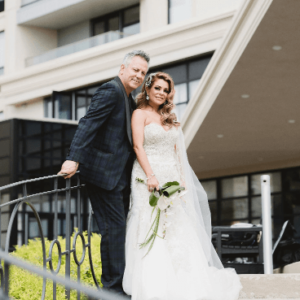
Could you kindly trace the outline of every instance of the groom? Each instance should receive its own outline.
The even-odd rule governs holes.
[[[90,106],[85,116],[80,120],[65,162],[63,164],[59,174],[69,174],[64,178],[69,178],[75,174],[80,164],[80,175],[86,183],[86,187],[88,194],[101,236],[102,283],[104,288],[110,289],[123,294],[122,283],[125,265],[125,226],[129,207],[130,185],[131,173],[135,156],[133,149],[131,126],[131,117],[136,105],[130,93],[142,84],[148,70],[149,56],[141,50],[135,50],[125,55],[124,59],[117,77],[101,86],[94,95]]]

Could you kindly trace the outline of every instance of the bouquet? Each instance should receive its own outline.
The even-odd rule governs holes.
[[[158,235],[158,230],[162,211],[166,217],[171,214],[168,210],[174,205],[174,202],[178,197],[183,195],[182,191],[186,189],[182,186],[176,181],[171,182],[167,182],[157,191],[155,188],[152,192],[149,197],[149,203],[153,208],[151,216],[151,219],[155,210],[157,211],[155,217],[145,238],[144,242],[140,245],[140,249],[149,245],[148,252],[144,255],[146,256],[152,248],[156,237],[164,239],[166,234],[166,228],[171,224],[168,222],[163,223],[163,235],[162,237]],[[139,178],[136,178],[136,181],[146,185],[145,181]]]

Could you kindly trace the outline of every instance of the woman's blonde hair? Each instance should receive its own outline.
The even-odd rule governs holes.
[[[174,82],[170,75],[166,73],[162,72],[158,72],[156,73],[151,73],[147,78],[145,82],[142,87],[142,92],[138,94],[136,98],[137,102],[137,108],[143,108],[149,106],[147,98],[146,100],[147,92],[146,88],[150,90],[154,83],[157,79],[161,79],[167,82],[169,86],[168,96],[167,94],[166,102],[160,106],[158,111],[161,115],[161,121],[163,125],[167,125],[171,128],[173,126],[178,126],[181,124],[177,120],[176,114],[171,112],[175,108],[175,104],[173,102],[174,94],[175,96]]]

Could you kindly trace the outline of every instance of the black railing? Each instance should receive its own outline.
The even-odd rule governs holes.
[[[53,299],[56,299],[56,288],[57,283],[65,284],[65,289],[66,299],[70,299],[70,293],[71,289],[77,289],[77,300],[82,292],[89,296],[95,296],[102,299],[113,299],[111,295],[100,290],[100,285],[95,275],[92,257],[91,244],[92,208],[90,211],[88,222],[88,227],[87,242],[81,229],[81,201],[80,190],[85,186],[80,183],[79,172],[76,173],[77,181],[76,185],[71,186],[71,179],[66,179],[66,188],[58,188],[59,179],[63,175],[56,175],[27,180],[0,187],[0,199],[3,191],[14,188],[17,189],[21,187],[23,191],[22,196],[16,199],[0,205],[0,246],[1,244],[1,213],[3,208],[9,206],[14,206],[9,219],[5,244],[5,250],[0,252],[0,261],[1,293],[8,298],[9,292],[9,265],[13,264],[43,277],[43,286],[41,296],[41,300],[45,299],[47,279],[51,279],[53,284]],[[29,205],[37,222],[42,246],[43,269],[24,263],[9,255],[10,245],[15,220],[19,210],[23,204]],[[54,238],[50,245],[49,252],[47,257],[46,252],[45,239],[40,217],[38,212],[30,201],[34,199],[46,195],[52,195],[54,198]],[[65,249],[63,252],[58,236],[58,193],[65,192],[66,209],[65,211],[66,231],[65,238],[66,244]],[[84,287],[80,282],[80,269],[86,255],[88,251],[89,259],[89,263],[93,279],[98,291],[91,288]],[[54,180],[53,190],[41,192],[29,195],[27,192],[27,187],[29,183],[45,181],[43,180]],[[71,227],[71,191],[77,191],[77,220],[78,230],[75,234],[71,246],[71,232],[74,230]],[[73,258],[77,266],[77,282],[70,280],[71,264],[71,254],[73,254]],[[58,250],[58,265],[54,270],[52,258],[55,244]],[[78,258],[76,251],[76,243],[79,237],[83,246],[81,258]],[[65,256],[65,278],[58,276],[61,266],[62,256]],[[27,244],[28,233],[25,232],[25,244]],[[2,268],[1,259],[4,259],[4,269]],[[51,272],[46,271],[47,262]]]

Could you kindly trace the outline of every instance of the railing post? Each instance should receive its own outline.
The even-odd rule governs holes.
[[[25,245],[28,245],[29,229],[28,222],[29,222],[28,218],[28,214],[26,214],[26,209],[24,215],[25,221],[24,219],[25,223],[25,229],[24,227],[25,233],[24,237],[25,239]],[[26,184],[27,183],[23,184],[23,197],[27,197],[27,188]]]
[[[264,274],[273,274],[273,268],[272,245],[272,236],[271,215],[272,211],[271,210],[271,204],[270,181],[270,175],[261,175],[261,188],[262,202],[262,206],[263,240],[263,245],[264,267]]]
[[[78,232],[81,232],[81,201],[80,188],[78,188],[77,191],[77,222]],[[80,265],[77,265],[77,280],[80,284]],[[78,174],[77,177],[77,186],[80,186],[80,178]],[[80,300],[80,291],[77,291],[77,300]],[[82,246],[85,247],[85,245]]]
[[[54,190],[56,191],[54,195],[54,240],[57,240],[58,236],[58,191],[57,193],[58,185],[58,177],[54,178]],[[56,286],[56,281],[53,281],[53,300],[56,300],[56,290],[57,284]]]
[[[71,188],[70,190],[71,183],[71,179],[69,178],[70,179],[66,179],[66,189],[67,187],[66,194],[66,232],[65,236],[66,242],[66,259],[65,274],[67,278],[70,278],[70,224],[71,226],[70,221],[70,210],[71,192]],[[66,288],[66,298],[69,299],[70,299],[70,289],[68,288]]]
[[[5,260],[4,265],[4,295],[8,297],[9,293],[9,265]]]

